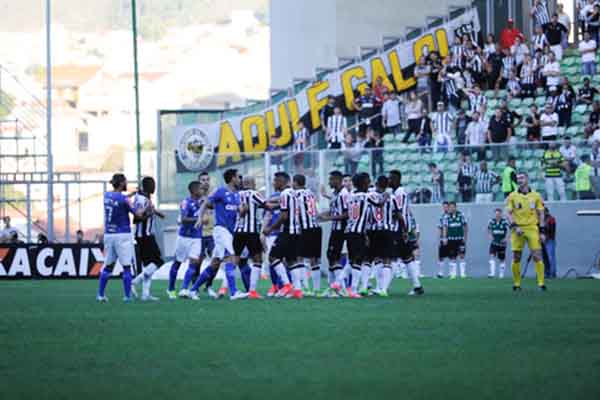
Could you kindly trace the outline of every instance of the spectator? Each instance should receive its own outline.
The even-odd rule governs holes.
[[[305,156],[304,152],[306,151],[309,137],[309,133],[303,122],[304,121],[299,120],[297,125],[298,129],[294,133],[293,151],[295,152],[294,159],[295,168],[299,171],[301,171],[297,173],[303,173],[304,169],[304,160]]]
[[[577,196],[577,199],[582,200],[592,200],[597,199],[592,189],[592,176],[594,168],[592,166],[592,162],[589,155],[586,154],[581,157],[582,162],[575,172],[575,184]]]
[[[444,182],[444,175],[442,171],[438,168],[436,164],[432,162],[429,165],[429,169],[431,173],[432,193],[432,202],[437,203],[444,201],[445,197]]]
[[[502,174],[502,191],[504,195],[504,198],[507,198],[513,191],[517,190],[518,186],[516,174],[516,161],[515,157],[511,156],[508,160],[505,168]]]
[[[568,49],[568,40],[570,31],[571,21],[570,17],[564,10],[564,6],[561,2],[557,4],[557,9],[558,21],[560,25],[564,27],[566,31],[563,34],[561,40],[561,45],[563,49]]]
[[[474,112],[472,116],[466,131],[466,142],[470,149],[472,154],[477,154],[477,161],[484,161],[486,156],[485,152],[486,152],[485,148],[486,136],[488,125],[483,121],[482,121],[478,112]]]
[[[516,98],[520,98],[521,96],[521,86],[514,70],[512,71],[511,71],[509,75],[509,79],[506,87],[509,99]]]
[[[546,206],[544,210],[544,215],[546,231],[546,239],[544,243],[544,248],[547,254],[548,258],[548,265],[545,265],[545,278],[557,278],[556,247],[556,221],[554,217],[550,214],[549,210]]]
[[[590,78],[584,78],[584,82],[583,86],[579,89],[578,96],[578,103],[581,104],[592,105],[594,102],[594,98],[598,91],[596,88],[592,87],[590,83]]]
[[[587,20],[587,29],[591,36],[592,40],[594,40],[597,44],[600,43],[600,39],[599,35],[600,29],[600,6],[596,3],[594,3],[593,7],[588,15]]]
[[[376,131],[371,128],[369,128],[367,132],[367,141],[364,147],[371,149],[370,155],[371,159],[372,171],[372,176],[376,177],[384,174],[384,164],[383,151],[384,143],[382,138],[380,132]],[[380,171],[378,175],[378,170]]]
[[[579,44],[579,50],[581,54],[582,72],[583,75],[589,75],[594,76],[596,73],[596,55],[597,45],[596,41],[591,38],[590,32],[585,32],[583,40]]]
[[[560,146],[559,151],[565,160],[566,164],[566,173],[569,175],[573,174],[576,169],[578,164],[577,159],[577,151],[576,146],[572,144],[570,136],[565,136],[563,145]],[[569,181],[568,177],[566,180]]]
[[[419,99],[413,90],[409,95],[409,100],[406,105],[406,109],[408,124],[408,130],[403,139],[403,143],[407,143],[412,133],[413,134],[418,135],[420,131],[421,121],[424,114],[423,111],[423,102]]]
[[[549,12],[548,9],[547,0],[534,0],[533,4],[531,8],[530,14],[534,21],[534,26],[543,26],[550,22]]]
[[[538,49],[535,52],[532,62],[535,73],[535,81],[537,87],[546,87],[546,78],[543,73],[543,69],[545,65],[546,61],[543,54],[542,50]]]
[[[449,67],[452,61],[452,57],[450,55],[445,59],[446,64],[440,73],[439,80],[442,84],[444,98],[448,106],[449,111],[454,115],[460,107],[459,88],[456,81],[460,76],[460,72],[457,68]]]
[[[358,165],[362,155],[362,149],[359,143],[354,141],[352,134],[348,133],[346,135],[345,142],[342,148],[343,149],[344,159],[345,173],[353,176],[357,171]]]
[[[488,34],[486,40],[483,51],[485,61],[487,62],[491,54],[495,53],[496,49],[496,43],[495,36],[492,34]]]
[[[336,105],[336,101],[334,96],[329,95],[327,104],[323,107],[320,113],[320,120],[322,125],[322,129],[324,134],[324,139],[320,139],[327,141],[329,134],[327,130],[328,123],[329,119],[334,113]],[[326,143],[320,143],[318,148],[322,148]],[[343,142],[343,137],[342,140]]]
[[[433,132],[432,123],[431,119],[430,119],[426,109],[423,109],[422,112],[423,116],[420,120],[420,122],[416,139],[418,144],[421,149],[421,152],[431,152],[432,136]]]
[[[76,231],[76,235],[75,242],[78,244],[85,244],[89,242],[85,240],[83,231],[80,229]]]
[[[548,144],[548,149],[543,153],[542,166],[544,168],[545,178],[546,199],[549,201],[554,201],[554,192],[557,192],[561,201],[566,201],[565,184],[562,175],[562,171],[565,167],[565,160],[559,151],[558,151],[556,143],[552,142]]]
[[[390,95],[386,94],[384,103],[382,109],[382,118],[383,126],[388,132],[393,134],[394,139],[401,129],[400,106],[401,103],[395,91],[393,91],[389,94]]]
[[[467,87],[471,87],[477,85],[480,87],[484,82],[484,75],[483,75],[485,63],[481,55],[481,50],[478,48],[473,48],[472,55],[467,57],[467,71],[464,72],[465,76],[470,75],[470,84],[467,84]],[[472,47],[474,46],[470,41],[468,45]]]
[[[267,150],[271,159],[271,165],[275,167],[275,171],[281,171],[283,163],[282,154],[280,148],[277,144],[279,137],[275,136],[271,136],[270,139],[269,146]]]
[[[379,104],[382,105],[384,101],[384,96],[387,92],[388,94],[388,89],[383,83],[383,79],[382,77],[378,77],[373,85],[373,93]]]
[[[507,25],[501,32],[500,37],[500,44],[503,49],[510,49],[511,46],[513,46],[517,38],[522,39],[523,35],[518,28],[514,27],[514,22],[512,18],[508,18]]]
[[[358,111],[359,119],[359,134],[365,135],[368,127],[372,127],[375,129],[379,129],[376,125],[377,117],[376,118],[377,110],[377,99],[373,96],[372,91],[370,87],[366,87],[363,96],[357,97],[354,101],[354,108]]]
[[[558,97],[556,107],[559,119],[558,126],[568,128],[571,124],[572,109],[576,99],[576,95],[574,90],[569,83],[567,78],[563,77],[561,80],[561,86],[562,86],[560,94]]]
[[[558,115],[554,112],[551,103],[546,103],[544,113],[540,117],[540,123],[542,140],[545,142],[557,140],[559,119]]]
[[[477,172],[477,166],[472,162],[469,153],[463,153],[461,162],[459,164],[459,169],[457,179],[457,185],[459,193],[461,194],[462,202],[471,202],[473,199],[473,193],[474,189],[473,185],[475,176]]]
[[[533,103],[530,107],[530,112],[525,121],[525,125],[527,128],[527,140],[531,142],[534,141],[540,141],[541,139],[540,114],[538,112],[538,107]]]
[[[3,217],[4,228],[0,233],[0,243],[8,243],[13,242],[13,238],[16,233],[18,239],[18,232],[11,224],[11,217],[7,215]]]
[[[596,198],[600,198],[600,142],[594,141],[596,142],[592,142],[591,148],[590,159],[593,170],[591,176],[591,182],[594,193]]]
[[[469,112],[471,116],[475,112],[481,112],[482,107],[487,105],[487,98],[481,93],[481,89],[479,85],[475,84],[472,89],[465,89],[464,92],[467,93],[469,102]]]
[[[503,53],[501,73],[496,84],[496,89],[502,89],[502,90],[506,89],[507,84],[510,77],[511,72],[515,69],[516,65],[515,59],[510,53],[510,49],[503,49]]]
[[[535,29],[535,33],[531,40],[532,48],[532,52],[534,53],[538,51],[543,51],[549,44],[548,40],[543,30],[542,26],[537,26]]]
[[[427,64],[425,56],[421,56],[416,67],[415,66],[414,75],[417,82],[417,92],[420,94],[424,92],[429,92],[430,82],[431,66]]]
[[[520,70],[522,64],[523,64],[525,57],[531,53],[527,45],[523,41],[522,37],[516,37],[514,44],[510,47],[511,54],[515,59],[516,65],[518,70]]]
[[[502,112],[502,117],[508,125],[513,131],[522,122],[523,118],[520,114],[515,111],[509,109],[507,99],[504,98],[500,100],[499,108]]]
[[[466,133],[467,127],[471,119],[465,115],[465,110],[459,108],[458,115],[455,120],[454,124],[456,128],[456,141],[459,146],[464,146],[466,142]]]
[[[558,101],[559,95],[559,88],[555,86],[551,86],[550,89],[548,96],[546,98],[546,104],[550,104],[552,107],[552,109],[555,113]]]
[[[344,140],[345,136],[347,132],[347,119],[342,114],[341,107],[335,107],[333,115],[328,118],[327,123],[327,140],[329,149],[340,149]]]
[[[588,122],[585,127],[584,132],[584,136],[587,141],[600,127],[600,102],[595,101],[592,106],[592,111],[589,117]]]
[[[487,138],[489,143],[492,144],[492,149],[493,159],[497,161],[504,158],[507,155],[508,149],[505,145],[510,139],[512,135],[512,130],[506,119],[503,116],[502,110],[498,108],[495,111],[495,116],[490,121],[488,129]]]
[[[48,240],[47,236],[42,233],[39,233],[37,236],[37,244],[41,245],[45,245],[49,243]]]
[[[430,77],[431,99],[432,104],[436,104],[441,98],[442,89],[442,85],[438,78],[441,71],[443,67],[438,52],[435,51],[429,54],[429,65],[431,69]]]
[[[567,32],[566,28],[559,23],[557,14],[553,14],[551,21],[543,26],[544,27],[544,31],[549,43],[551,51],[555,54],[557,60],[561,62],[563,55],[563,50],[562,43],[563,35]]]
[[[475,175],[475,186],[476,194],[475,203],[489,203],[493,202],[493,186],[499,183],[500,179],[499,175],[492,171],[488,170],[487,163],[486,161],[481,161],[479,169]]]
[[[438,102],[437,106],[437,110],[433,118],[434,150],[437,152],[446,152],[452,149],[452,140],[450,135],[453,125],[453,116],[447,111],[445,111],[443,102]]]
[[[547,92],[549,92],[554,88],[558,86],[560,82],[560,65],[557,61],[554,53],[550,51],[549,56],[549,62],[543,66],[542,73],[546,80],[546,84]]]
[[[522,66],[520,72],[521,97],[526,98],[535,96],[536,71],[534,66],[530,55],[526,55]]]

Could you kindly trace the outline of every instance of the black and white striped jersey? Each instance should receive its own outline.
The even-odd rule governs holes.
[[[298,203],[297,198],[295,192],[292,188],[286,188],[281,192],[280,197],[280,212],[287,212],[288,216],[287,220],[283,223],[281,231],[286,233],[293,234],[301,234],[301,228],[299,218],[299,214]]]
[[[535,78],[535,71],[534,67],[530,62],[529,64],[525,63],[524,63],[521,68],[520,74],[521,82],[524,85],[529,85],[534,84]]]
[[[135,238],[148,237],[154,235],[155,218],[154,214],[150,214],[147,218],[142,219],[140,218],[134,217],[135,231]],[[144,208],[146,208],[152,205],[151,199],[143,192],[137,192],[134,197],[133,203],[133,207],[134,211]]]
[[[381,204],[377,206],[370,205],[370,230],[379,231],[389,231],[393,232],[397,231],[398,222],[395,216],[399,209],[396,200],[394,196],[389,196],[385,193],[373,192],[377,198],[377,202]]]
[[[238,192],[240,199],[240,206],[245,205],[247,209],[246,214],[242,217],[238,217],[235,229],[235,233],[260,233],[261,229],[258,208],[265,208],[265,199],[258,191],[252,190],[243,190]]]
[[[511,70],[512,72],[516,66],[516,62],[515,58],[511,55],[512,56],[505,56],[502,60],[502,78],[507,79],[509,79],[510,74]]]
[[[470,112],[472,113],[477,111],[478,113],[481,109],[481,108],[487,104],[487,99],[485,95],[481,94],[477,95],[473,93],[472,93],[468,95],[468,96]]]
[[[403,231],[407,232],[410,231],[410,212],[409,196],[405,189],[401,186],[396,188],[394,192],[394,197],[399,214],[400,218],[397,223],[396,227],[396,231]]]
[[[330,201],[330,215],[333,217],[338,217],[348,212],[348,202],[350,194],[344,186],[339,192],[333,192],[332,197]],[[347,220],[332,220],[332,231],[345,231],[347,222]]]
[[[350,195],[348,203],[348,221],[346,229],[346,233],[364,234],[368,226],[369,222],[370,206],[377,206],[379,205],[376,193],[372,192],[368,193],[362,192],[355,192]]]
[[[299,212],[300,224],[302,231],[316,228],[320,227],[317,220],[318,216],[317,200],[313,192],[309,189],[300,189],[296,191],[296,196]]]

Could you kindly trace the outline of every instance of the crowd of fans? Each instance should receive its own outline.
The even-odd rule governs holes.
[[[580,198],[600,197],[600,186],[597,181],[600,161],[597,157],[600,138],[600,103],[593,99],[598,92],[591,79],[596,73],[596,60],[600,31],[600,1],[578,1],[578,20],[576,25],[582,73],[587,76],[582,87],[576,92],[568,78],[561,71],[560,61],[569,45],[571,22],[561,3],[551,14],[547,1],[535,0],[531,10],[535,33],[527,39],[510,18],[498,39],[490,34],[480,44],[471,33],[456,37],[445,57],[434,51],[421,57],[414,67],[415,89],[401,95],[388,88],[380,78],[361,93],[357,91],[351,112],[344,110],[331,96],[321,113],[324,141],[328,149],[342,151],[346,174],[356,173],[363,155],[371,148],[372,175],[382,174],[384,165],[384,135],[388,134],[404,143],[414,140],[422,152],[445,153],[455,151],[460,153],[457,184],[463,201],[492,201],[490,187],[500,183],[497,173],[488,170],[487,161],[507,162],[512,145],[518,144],[545,151],[539,163],[546,177],[545,187],[548,199],[553,199],[555,191],[560,199],[565,199],[565,183],[580,177],[576,188]],[[593,110],[585,127],[583,144],[593,150],[589,159],[578,157],[576,147],[564,133],[572,124],[573,109],[581,104],[591,106]],[[445,198],[442,172],[436,165],[430,165],[432,201],[440,201]],[[294,135],[294,151],[301,152],[308,149],[309,135],[303,125]],[[512,99],[532,99],[521,103],[529,105],[527,113],[511,108]],[[494,113],[488,112],[488,100],[483,91],[495,91]],[[524,139],[517,138],[516,128],[527,128]],[[578,190],[589,185],[583,183],[586,170],[591,190]],[[547,96],[544,105],[535,100],[541,94]],[[304,162],[299,156],[296,160],[297,167]]]

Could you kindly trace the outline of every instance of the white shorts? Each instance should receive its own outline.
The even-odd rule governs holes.
[[[277,238],[277,236],[267,236],[266,239],[266,254],[270,254],[272,248]]]
[[[202,238],[194,238],[184,237],[178,236],[176,242],[175,259],[179,262],[183,262],[189,259],[200,259],[202,252]]]
[[[234,255],[233,244],[233,237],[232,233],[225,228],[221,226],[215,226],[213,230],[213,236],[215,244],[213,254],[213,258],[222,259],[229,256]]]
[[[129,266],[133,265],[134,249],[133,239],[131,233],[112,233],[104,235],[104,241],[105,263],[107,265],[112,265],[118,260],[122,266]]]

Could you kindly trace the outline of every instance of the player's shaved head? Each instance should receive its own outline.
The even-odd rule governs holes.
[[[200,193],[202,186],[200,182],[198,181],[193,181],[188,184],[188,190],[190,194],[191,195],[196,197],[200,195]]]
[[[114,189],[117,189],[126,190],[127,179],[126,178],[124,174],[120,173],[115,173],[112,177],[110,182]]]
[[[293,178],[293,183],[300,188],[304,188],[306,184],[306,180],[305,176],[300,174],[296,174]]]
[[[388,187],[389,183],[389,181],[387,177],[385,176],[379,176],[377,179],[376,183],[376,187],[379,189],[383,189],[384,190]]]
[[[402,175],[400,171],[398,170],[391,170],[389,173],[389,184],[392,189],[395,189],[402,185],[401,184]]]
[[[244,176],[242,182],[244,188],[247,189],[254,189],[255,187],[255,178],[252,176]]]
[[[155,181],[152,177],[148,176],[147,176],[142,179],[141,185],[142,187],[142,191],[147,194],[153,194],[155,191],[156,185]]]
[[[283,190],[286,186],[288,186],[290,180],[290,176],[287,173],[283,172],[277,172],[274,174],[274,178],[273,185],[276,190],[279,191]]]

